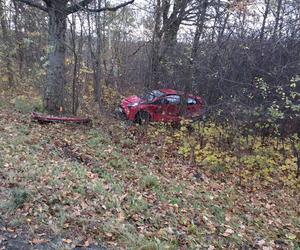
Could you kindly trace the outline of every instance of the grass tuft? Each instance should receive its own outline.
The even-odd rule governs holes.
[[[29,197],[29,193],[24,189],[18,188],[12,191],[11,196],[10,207],[13,209],[17,209],[22,207],[27,200],[28,202]]]
[[[143,188],[147,188],[151,189],[156,188],[159,186],[159,182],[157,177],[153,175],[146,175],[148,176],[144,176],[141,181],[141,185]]]

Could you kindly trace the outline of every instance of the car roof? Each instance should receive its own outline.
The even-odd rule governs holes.
[[[158,89],[158,90],[166,95],[184,95],[184,92],[171,89]],[[192,98],[199,98],[199,97],[192,94],[188,94],[185,96]]]
[[[178,91],[171,89],[159,89],[159,91],[167,95],[178,94]]]

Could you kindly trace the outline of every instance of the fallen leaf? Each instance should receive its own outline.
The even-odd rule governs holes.
[[[106,232],[105,235],[110,238],[114,235],[113,234],[108,232]]]
[[[0,243],[1,243],[7,240],[5,237],[0,235]]]
[[[228,222],[231,220],[232,216],[232,214],[228,212],[228,213],[225,214],[225,221]]]
[[[235,232],[231,229],[229,228],[228,227],[222,235],[226,237],[227,237],[234,233]]]
[[[118,215],[117,219],[119,222],[123,222],[125,219],[124,211],[123,213],[122,211],[118,213]]]
[[[11,233],[16,231],[15,230],[11,228],[6,228],[6,232],[7,231]]]
[[[73,243],[72,242],[72,240],[70,239],[63,239],[63,242],[69,244]]]
[[[46,239],[36,238],[34,239],[30,241],[28,241],[32,244],[40,244],[45,243],[50,241]]]

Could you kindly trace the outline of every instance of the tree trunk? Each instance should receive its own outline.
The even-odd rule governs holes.
[[[48,45],[49,55],[49,62],[48,69],[47,82],[45,90],[45,106],[46,110],[50,113],[57,114],[58,112],[63,110],[64,106],[65,79],[65,45],[66,23],[67,14],[64,11],[66,5],[66,1],[53,1],[49,7],[49,39]]]
[[[0,0],[0,21],[2,32],[2,41],[4,41],[5,55],[6,66],[8,82],[9,86],[12,87],[14,86],[14,81],[12,65],[12,61],[11,52],[9,52],[13,49],[11,47],[10,35],[8,31],[7,23],[4,11],[4,5],[5,1]]]
[[[275,20],[274,28],[273,33],[273,39],[276,39],[277,37],[277,33],[280,20],[280,17],[282,5],[282,0],[278,0],[276,13]]]
[[[94,70],[95,78],[95,90],[94,88],[95,99],[98,103],[99,107],[99,110],[102,111],[103,109],[102,101],[101,84],[101,38],[101,28],[100,17],[100,13],[97,13],[95,17],[96,19],[96,23],[95,21],[96,27],[96,36],[97,34],[96,43],[96,54],[94,59],[95,61],[95,66]],[[101,0],[98,0],[97,7],[98,8],[102,7],[101,6]]]
[[[93,71],[94,92],[94,98],[97,103],[98,103],[99,109],[101,112],[103,109],[102,101],[101,88],[100,82],[101,80],[101,59],[100,61],[101,55],[101,32],[100,19],[100,15],[97,13],[95,17],[96,19],[96,36],[97,34],[96,41],[96,47],[95,52],[92,45],[93,42],[92,37],[92,35],[90,17],[89,13],[88,16],[88,43],[91,56],[91,60]],[[100,0],[98,3],[100,7]]]
[[[157,84],[159,80],[160,76],[159,75],[159,50],[161,39],[161,18],[162,14],[161,5],[161,0],[157,0],[156,5],[155,15],[153,36],[152,39],[151,58],[151,78],[150,76],[151,82],[147,82],[147,87],[150,88],[153,84]]]
[[[15,0],[13,0],[14,10],[15,11],[13,21],[14,19],[15,38],[16,36],[17,49],[16,47],[18,57],[17,62],[18,60],[19,76],[22,81],[23,75],[23,69],[24,57],[22,47],[22,36],[20,30],[20,25],[19,18],[20,14],[19,5]]]
[[[193,41],[192,48],[190,65],[191,83],[187,83],[186,88],[187,92],[191,90],[189,89],[192,88],[196,86],[196,80],[197,66],[196,68],[198,51],[201,35],[202,35],[204,26],[206,13],[208,2],[208,0],[204,0],[202,4],[198,14],[197,25]]]
[[[260,33],[260,41],[263,41],[265,30],[266,21],[269,13],[270,1],[271,0],[266,0],[265,2],[266,6],[265,9],[266,7],[263,17],[263,21]]]

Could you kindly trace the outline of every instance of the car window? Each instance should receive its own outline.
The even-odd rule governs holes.
[[[163,96],[165,94],[158,90],[154,90],[152,91],[147,93],[141,97],[141,99],[149,101],[152,101],[154,98]]]
[[[197,102],[194,98],[188,97],[187,100],[187,105],[196,105],[197,103]]]
[[[167,102],[167,104],[171,104],[175,105],[180,104],[180,96],[176,95],[170,95],[164,98]]]

